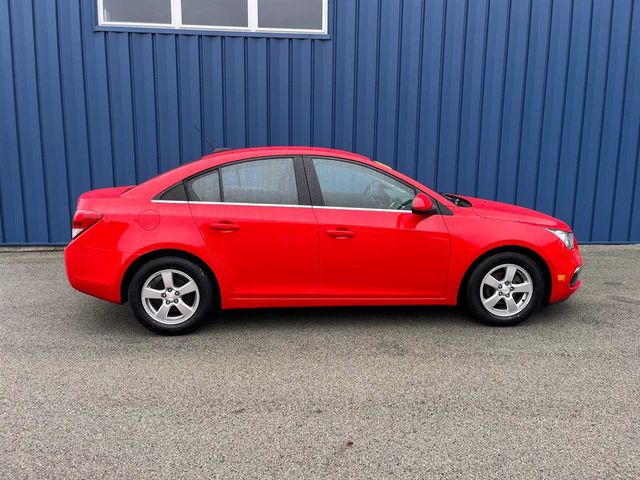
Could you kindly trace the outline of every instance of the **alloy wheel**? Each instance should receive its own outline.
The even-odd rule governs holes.
[[[185,322],[194,315],[198,307],[200,299],[200,293],[196,282],[185,272],[175,269],[164,269],[151,274],[144,283],[140,294],[143,306],[147,314],[157,322],[167,325],[175,325]]]
[[[499,265],[490,270],[484,277],[481,283],[480,290],[480,299],[482,304],[487,311],[494,315],[502,317],[508,317],[513,316],[523,311],[530,302],[533,296],[533,283],[530,274],[522,267],[518,265],[508,263]]]

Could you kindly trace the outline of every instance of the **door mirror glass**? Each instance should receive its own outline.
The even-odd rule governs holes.
[[[434,207],[430,197],[422,193],[418,193],[414,198],[412,204],[412,212],[416,214],[423,215],[427,215],[435,213]]]

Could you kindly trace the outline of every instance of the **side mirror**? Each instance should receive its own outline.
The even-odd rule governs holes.
[[[418,193],[413,200],[412,205],[412,213],[420,215],[430,215],[436,212],[430,197],[422,193]]]

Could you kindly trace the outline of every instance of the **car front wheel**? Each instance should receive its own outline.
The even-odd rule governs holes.
[[[143,326],[155,332],[168,335],[182,334],[193,330],[212,316],[214,304],[211,281],[201,267],[190,261],[179,257],[164,257],[149,261],[140,267],[133,277],[129,287],[129,300],[135,316]]]
[[[519,253],[506,252],[494,255],[482,261],[471,274],[467,286],[467,303],[474,316],[486,324],[498,326],[509,326],[518,324],[531,314],[541,304],[544,294],[545,288],[543,275],[540,268],[534,260],[527,256]]]

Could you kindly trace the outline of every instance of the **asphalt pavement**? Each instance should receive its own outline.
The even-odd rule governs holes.
[[[0,478],[329,478],[544,478],[579,479],[640,478],[640,246],[583,246],[585,266],[583,288],[567,302],[539,310],[531,319],[516,328],[493,328],[480,325],[455,308],[383,308],[263,310],[226,312],[197,332],[183,337],[158,337],[137,324],[128,307],[110,304],[74,291],[67,283],[61,252],[0,252],[0,360]]]

